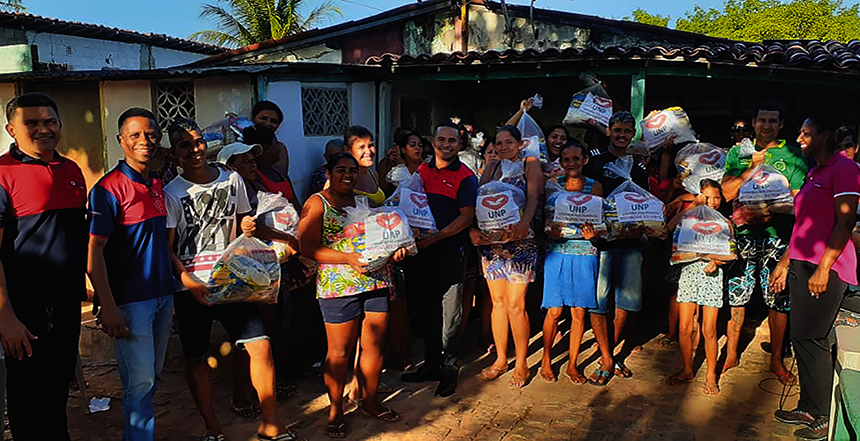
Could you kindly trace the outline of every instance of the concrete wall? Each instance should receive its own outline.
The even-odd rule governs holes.
[[[205,55],[188,52],[179,51],[175,50],[149,46],[150,51],[155,62],[153,68],[157,69],[177,66],[186,64],[208,57]]]
[[[201,127],[206,127],[224,118],[226,112],[231,111],[243,116],[249,116],[253,104],[254,90],[249,76],[242,76],[204,78],[194,80],[195,102],[196,120]]]
[[[15,97],[15,83],[0,83],[0,108],[5,109],[6,104],[13,98]],[[6,131],[5,128],[6,122],[5,111],[1,112],[0,120],[4,128],[0,132],[0,154],[4,153],[8,150],[10,145],[13,141]]]
[[[567,25],[535,21],[535,29],[533,29],[530,21],[523,18],[512,17],[511,24],[512,32],[505,33],[505,17],[478,6],[472,6],[469,13],[469,51],[483,51],[494,50],[501,51],[511,48],[518,50],[522,50],[530,48],[545,49],[553,48],[564,49],[572,47],[577,48],[582,48],[589,42],[590,29]],[[440,35],[436,39],[453,39],[453,35]]]
[[[116,140],[118,133],[117,121],[120,114],[130,107],[143,107],[152,110],[152,95],[150,81],[109,81],[100,83],[100,92],[102,108],[103,134],[103,144],[106,150],[106,169],[112,168],[124,155]],[[168,140],[162,140],[165,146]]]

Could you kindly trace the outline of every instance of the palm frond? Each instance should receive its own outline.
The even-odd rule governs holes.
[[[205,30],[201,31],[195,32],[188,37],[191,40],[203,42],[228,47],[235,47],[242,46],[242,43],[237,38],[230,34],[224,32],[213,30]]]
[[[0,11],[23,12],[27,12],[27,7],[22,4],[22,0],[2,0],[0,3]]]

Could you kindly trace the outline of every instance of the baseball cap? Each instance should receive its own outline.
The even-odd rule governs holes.
[[[251,151],[254,156],[259,156],[262,152],[262,147],[258,144],[249,145],[239,142],[235,142],[224,147],[217,153],[217,161],[223,164],[227,164],[228,160],[234,155],[243,154]]]

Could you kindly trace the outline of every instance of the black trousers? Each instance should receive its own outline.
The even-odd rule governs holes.
[[[16,441],[69,441],[66,406],[69,393],[69,384],[74,375],[77,360],[81,318],[81,309],[79,304],[39,308],[24,308],[15,311],[18,318],[38,339],[31,341],[32,356],[17,360],[6,353],[5,360],[7,371],[7,409],[12,435]]]
[[[805,261],[791,260],[788,275],[788,286],[790,293],[790,309],[791,339],[795,354],[800,383],[800,394],[798,408],[816,417],[829,415],[834,373],[834,349],[835,339],[833,325],[848,285],[840,279],[835,271],[831,270],[826,291],[817,298],[811,296],[808,287],[809,279],[817,269],[817,265]]]
[[[465,272],[465,261],[463,253],[427,253],[423,250],[416,256],[419,269],[412,274],[417,280],[416,292],[417,296],[414,303],[418,305],[417,315],[423,331],[425,347],[425,363],[428,367],[458,369],[462,336],[458,334],[462,321],[462,291]]]

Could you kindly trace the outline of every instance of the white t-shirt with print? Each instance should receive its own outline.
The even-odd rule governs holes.
[[[176,228],[177,254],[185,266],[186,270],[204,283],[209,280],[213,265],[227,247],[236,237],[237,215],[250,213],[251,209],[243,180],[237,173],[219,169],[219,176],[212,182],[205,184],[192,183],[181,176],[176,177],[164,188],[167,204],[167,229]]]

